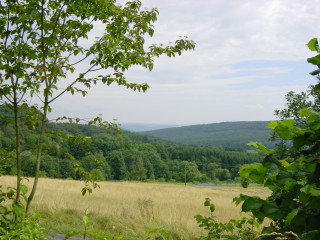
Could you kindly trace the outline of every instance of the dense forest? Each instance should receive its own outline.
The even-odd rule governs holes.
[[[105,130],[99,127],[73,123],[56,123],[50,122],[48,125],[41,171],[42,176],[54,178],[65,178],[80,179],[73,166],[80,166],[87,171],[92,171],[98,180],[137,180],[156,179],[162,181],[185,181],[192,182],[196,181],[207,182],[214,180],[230,180],[238,176],[239,167],[244,164],[260,161],[262,157],[256,152],[240,148],[180,145],[167,142],[151,137],[128,132],[123,130],[118,133],[112,130]],[[38,141],[37,136],[23,124],[20,132],[23,137],[22,148],[22,171],[25,176],[33,176],[35,163],[35,153],[32,148]],[[15,144],[14,128],[10,120],[10,112],[5,106],[1,106],[2,118],[0,132],[0,145],[2,149],[14,150]],[[15,165],[14,161],[8,161],[4,169],[6,174],[15,174]]]
[[[274,142],[269,141],[271,130],[265,127],[269,123],[266,121],[241,121],[239,122],[227,122],[195,125],[162,129],[140,132],[141,134],[155,137],[172,142],[176,143],[197,145],[200,146],[217,146],[240,147],[249,149],[247,142],[254,141],[262,142],[266,146],[272,148],[274,147]]]

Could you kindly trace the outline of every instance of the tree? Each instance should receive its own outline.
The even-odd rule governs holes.
[[[231,177],[231,175],[228,169],[224,168],[217,168],[216,171],[216,178],[217,178],[222,181],[229,180]]]
[[[264,228],[264,232],[273,232],[275,231],[283,233],[290,231],[299,234],[299,239],[308,240],[316,240],[320,238],[320,210],[319,206],[320,196],[320,160],[319,156],[320,142],[320,113],[310,106],[317,104],[307,105],[303,104],[302,109],[298,109],[296,104],[291,105],[289,100],[289,111],[294,119],[288,119],[276,122],[270,122],[268,127],[274,130],[275,133],[280,139],[289,141],[289,146],[281,151],[285,151],[281,156],[274,151],[267,148],[260,143],[251,143],[250,145],[258,149],[265,154],[264,159],[261,164],[257,164],[242,166],[240,174],[243,177],[248,177],[252,180],[267,187],[271,190],[271,195],[266,199],[242,195],[234,200],[238,203],[243,202],[242,207],[242,212],[251,212],[257,219],[261,221],[265,218],[269,218],[273,221],[272,225]],[[317,39],[312,39],[308,44],[309,49],[318,53],[318,55],[308,59],[308,62],[320,66],[320,51]],[[312,86],[313,96],[320,96],[320,84],[318,80],[316,85]],[[319,69],[311,73],[316,72],[319,80]],[[320,98],[315,98],[315,103],[319,102]]]
[[[206,174],[211,180],[214,180],[216,177],[216,171],[218,167],[218,164],[214,163],[210,163],[207,165]]]
[[[118,150],[115,150],[111,152],[108,157],[108,161],[111,167],[111,172],[113,179],[118,180],[125,180],[127,177],[127,166],[126,166],[122,152]]]
[[[147,170],[144,166],[144,165],[143,161],[141,157],[137,157],[135,162],[130,173],[131,179],[136,180],[145,180],[147,177]]]
[[[48,114],[51,110],[52,103],[65,93],[88,95],[87,91],[92,85],[101,83],[107,85],[114,83],[133,90],[146,91],[149,87],[146,83],[140,84],[127,82],[124,72],[132,66],[137,64],[152,71],[154,59],[162,54],[172,57],[179,55],[185,50],[192,50],[195,46],[194,42],[186,39],[178,39],[172,46],[154,45],[146,46],[145,41],[146,35],[152,37],[154,30],[153,24],[157,19],[158,11],[154,9],[148,10],[141,10],[141,4],[139,0],[129,2],[122,6],[111,0],[80,1],[76,0],[3,0],[0,6],[0,98],[11,107],[14,118],[15,138],[15,154],[17,173],[17,190],[15,202],[20,203],[21,167],[21,138],[19,113],[24,107],[28,112],[22,122],[32,129],[39,127],[39,139],[36,150],[34,181],[31,192],[27,199],[27,213],[33,198],[37,187]],[[85,41],[93,32],[96,24],[102,24],[104,30],[93,42]],[[112,124],[104,121],[99,117],[89,123],[107,127],[116,127]],[[40,100],[41,105],[30,106],[30,102],[35,104],[34,98]],[[75,159],[69,156],[75,165]],[[77,117],[76,122],[81,121]]]
[[[198,167],[194,162],[183,161],[181,162],[180,163],[180,179],[181,179],[186,182],[200,181],[202,176],[203,175],[199,172]]]

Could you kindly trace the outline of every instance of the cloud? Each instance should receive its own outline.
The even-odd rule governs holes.
[[[135,67],[126,73],[128,82],[146,82],[152,87],[145,93],[133,92],[122,87],[115,86],[107,87],[101,85],[91,88],[89,97],[72,96],[66,95],[59,102],[55,103],[56,109],[53,115],[69,114],[80,116],[94,116],[101,112],[108,119],[118,118],[122,122],[182,123],[187,124],[206,123],[224,121],[249,120],[268,120],[274,118],[273,112],[276,106],[284,106],[284,95],[291,90],[302,91],[313,81],[308,75],[312,68],[306,62],[306,58],[312,56],[305,45],[311,38],[316,37],[315,30],[320,15],[319,0],[311,0],[306,3],[299,0],[270,0],[266,1],[246,0],[195,0],[143,0],[143,6],[148,8],[157,7],[160,12],[159,18],[155,25],[155,34],[153,38],[147,40],[148,43],[167,43],[185,35],[196,42],[196,48],[194,52],[189,52],[175,58],[161,57],[155,60],[155,66],[152,72],[139,67]],[[100,32],[102,25],[98,24],[95,29],[96,33]],[[89,39],[95,39],[93,34]]]
[[[263,110],[266,109],[262,106],[264,105],[258,104],[249,104],[244,106],[251,109],[259,110]]]

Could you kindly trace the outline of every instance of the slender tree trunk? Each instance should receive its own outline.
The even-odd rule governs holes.
[[[13,93],[14,95],[13,104],[14,120],[15,124],[14,129],[15,127],[15,148],[16,162],[17,178],[16,187],[17,191],[16,194],[15,203],[18,203],[20,200],[20,195],[21,173],[21,165],[20,146],[20,130],[18,114],[18,108],[17,91],[15,87],[14,86]]]
[[[34,179],[32,190],[27,200],[26,211],[26,213],[28,213],[30,208],[30,205],[34,197],[37,187],[39,177],[39,173],[41,162],[41,158],[44,140],[45,130],[47,121],[48,105],[48,98],[46,95],[45,99],[43,113],[41,123],[41,127],[39,140],[37,149],[36,160],[35,176]]]
[[[49,105],[48,96],[48,88],[49,90],[48,80],[45,80],[46,84],[46,89],[44,89],[44,90],[43,113],[41,123],[41,127],[38,146],[37,148],[36,161],[35,175],[32,190],[27,200],[26,211],[26,213],[28,213],[30,208],[31,203],[34,197],[37,187],[39,177],[39,173],[41,162],[41,158],[44,139],[45,131],[46,126],[48,109]],[[43,56],[42,57],[42,62],[44,68],[46,65],[46,59],[44,37],[44,22],[45,14],[44,12],[45,0],[41,0],[41,6],[41,48]],[[44,77],[46,77],[46,70],[44,70]]]

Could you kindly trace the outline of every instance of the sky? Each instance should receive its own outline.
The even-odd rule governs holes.
[[[314,55],[305,45],[313,38],[319,36],[318,28],[320,15],[320,0],[227,0],[142,0],[143,8],[157,8],[160,13],[155,24],[155,33],[150,42],[168,44],[183,35],[196,42],[196,49],[174,58],[162,57],[156,59],[153,71],[135,67],[126,72],[128,82],[146,82],[151,87],[144,93],[131,91],[121,86],[97,86],[90,89],[88,97],[65,95],[54,103],[51,118],[59,116],[90,118],[101,114],[106,121],[117,119],[117,123],[150,123],[187,125],[237,121],[262,121],[275,119],[274,110],[283,108],[285,104],[285,94],[292,90],[298,92],[304,91],[316,80],[308,73],[316,69],[306,59]]]

